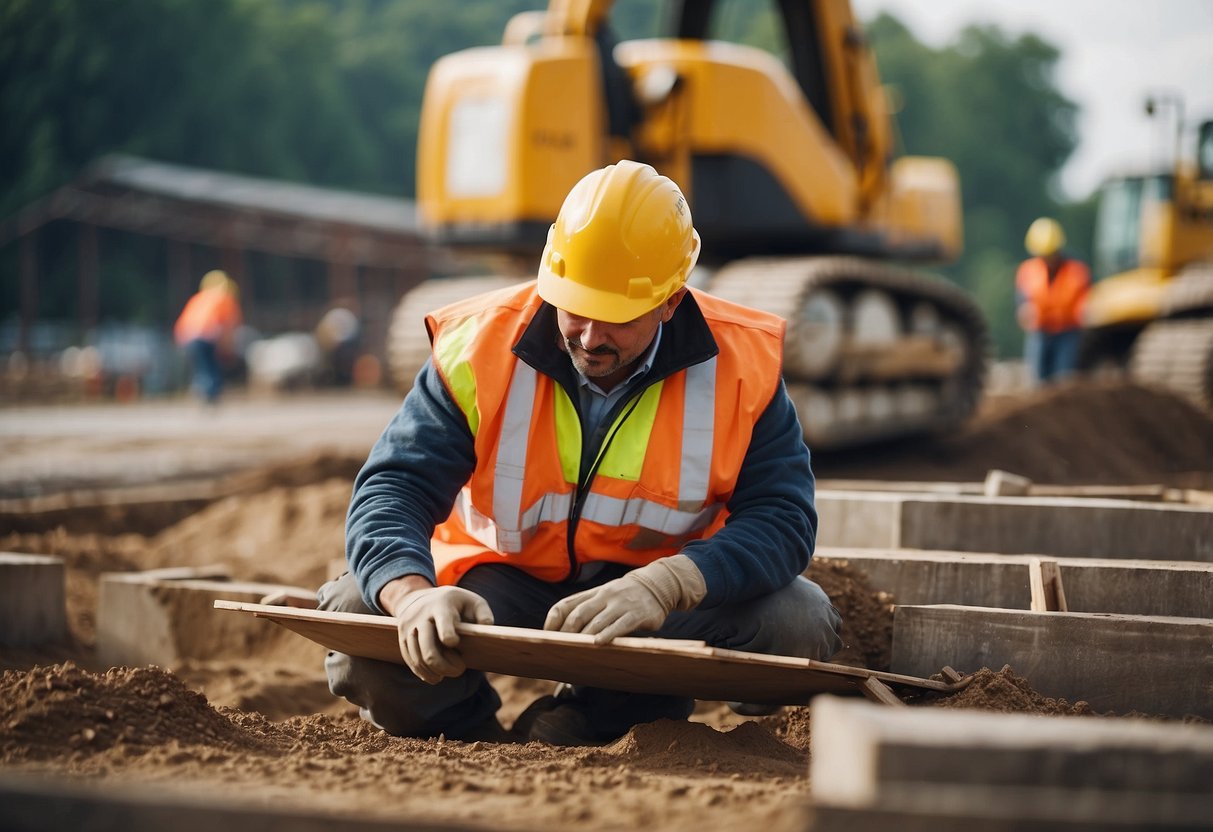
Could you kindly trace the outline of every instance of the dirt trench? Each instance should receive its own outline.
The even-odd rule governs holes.
[[[252,653],[170,667],[101,668],[93,652],[98,577],[103,573],[175,566],[223,566],[238,580],[280,582],[314,589],[343,550],[342,521],[360,456],[346,453],[313,452],[217,478],[210,493],[185,507],[167,499],[9,518],[0,532],[0,550],[58,555],[66,562],[71,643],[33,651],[0,649],[0,773],[32,773],[124,784],[160,784],[226,799],[325,811],[360,811],[384,817],[498,829],[732,828],[759,824],[775,832],[803,828],[808,798],[809,707],[787,708],[769,717],[738,717],[722,702],[701,702],[691,722],[642,724],[608,747],[563,748],[390,738],[359,719],[352,707],[327,693],[319,650],[305,660],[267,641]],[[989,405],[978,420],[954,437],[904,444],[897,449],[816,457],[818,477],[979,481],[989,467],[1009,469],[1040,482],[1143,483],[1206,487],[1213,483],[1213,419],[1177,400],[1137,388],[1066,387]],[[879,668],[888,666],[894,598],[846,563],[815,561],[810,575],[822,585],[845,617],[843,663]],[[963,693],[918,705],[1097,717],[1087,704],[1044,698],[1010,668],[983,670]],[[506,725],[531,701],[551,689],[551,683],[495,675]]]

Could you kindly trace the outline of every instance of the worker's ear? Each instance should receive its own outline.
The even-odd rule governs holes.
[[[688,291],[687,287],[683,286],[667,299],[662,308],[662,315],[661,320],[663,324],[670,320],[681,301]]]

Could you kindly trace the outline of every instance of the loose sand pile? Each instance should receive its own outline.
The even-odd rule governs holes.
[[[987,400],[972,421],[950,437],[912,441],[831,454],[815,454],[814,467],[818,477],[924,481],[982,481],[990,469],[1007,470],[1047,484],[1167,484],[1175,487],[1213,488],[1213,414],[1165,392],[1129,385],[1075,381],[1025,395]]]
[[[739,718],[721,702],[700,702],[691,722],[644,724],[605,748],[558,749],[538,744],[500,746],[388,737],[359,720],[351,707],[328,694],[318,653],[306,661],[274,648],[170,668],[101,668],[92,653],[99,574],[183,565],[225,567],[236,580],[287,583],[313,590],[342,555],[342,525],[352,479],[362,460],[338,454],[311,454],[289,463],[242,473],[216,484],[217,499],[196,500],[187,510],[167,499],[26,517],[0,532],[0,550],[59,555],[67,564],[69,618],[75,642],[36,651],[0,650],[0,755],[2,770],[168,785],[234,801],[341,812],[353,810],[415,821],[464,822],[497,829],[641,828],[672,830],[761,826],[774,832],[805,827],[810,708],[788,708],[769,718]],[[900,448],[815,458],[819,477],[980,480],[988,468],[1005,468],[1043,482],[1213,484],[1213,419],[1175,399],[1135,388],[1069,387],[988,408],[978,421],[955,437]],[[875,668],[888,667],[894,599],[846,563],[817,561],[810,571],[844,615],[846,647],[837,661]],[[1050,714],[1093,715],[1087,703],[1047,699],[1005,668],[981,671],[967,689],[948,698],[922,697],[919,705]],[[507,726],[532,699],[550,691],[551,682],[493,676],[504,702],[500,717]]]

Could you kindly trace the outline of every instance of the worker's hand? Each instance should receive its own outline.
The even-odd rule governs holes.
[[[454,625],[461,621],[483,624],[493,624],[493,616],[488,603],[480,596],[468,590],[452,586],[440,586],[413,590],[398,601],[392,611],[398,622],[398,636],[401,653],[407,666],[419,678],[429,684],[437,684],[445,678],[459,676],[466,671],[466,665],[457,649],[460,639]]]
[[[694,608],[706,595],[706,586],[701,572],[686,555],[676,555],[660,559],[599,587],[575,594],[561,600],[549,610],[543,629],[594,635],[596,644],[606,644],[616,637],[637,631],[659,630],[672,610],[688,610]]]

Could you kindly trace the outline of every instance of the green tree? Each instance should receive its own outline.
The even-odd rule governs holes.
[[[374,185],[373,145],[356,116],[336,68],[338,44],[322,7],[311,4],[278,4],[244,0],[110,0],[104,3],[82,3],[71,0],[9,0],[0,6],[0,123],[0,150],[6,161],[0,174],[0,217],[68,180],[103,153],[118,151],[183,163],[326,184]]]
[[[997,353],[1004,356],[1018,353],[1023,338],[1014,318],[1013,271],[1024,255],[1022,242],[1027,226],[1039,215],[1055,215],[1072,222],[1069,236],[1083,254],[1090,225],[1090,206],[1067,207],[1058,197],[1057,174],[1077,144],[1076,119],[1078,108],[1056,87],[1057,48],[1032,33],[1011,37],[994,25],[966,27],[951,44],[937,50],[922,43],[896,18],[883,13],[867,26],[883,80],[899,89],[905,107],[899,115],[900,132],[906,153],[947,157],[957,165],[961,179],[965,226],[965,254],[945,272],[977,297],[989,319]]]

